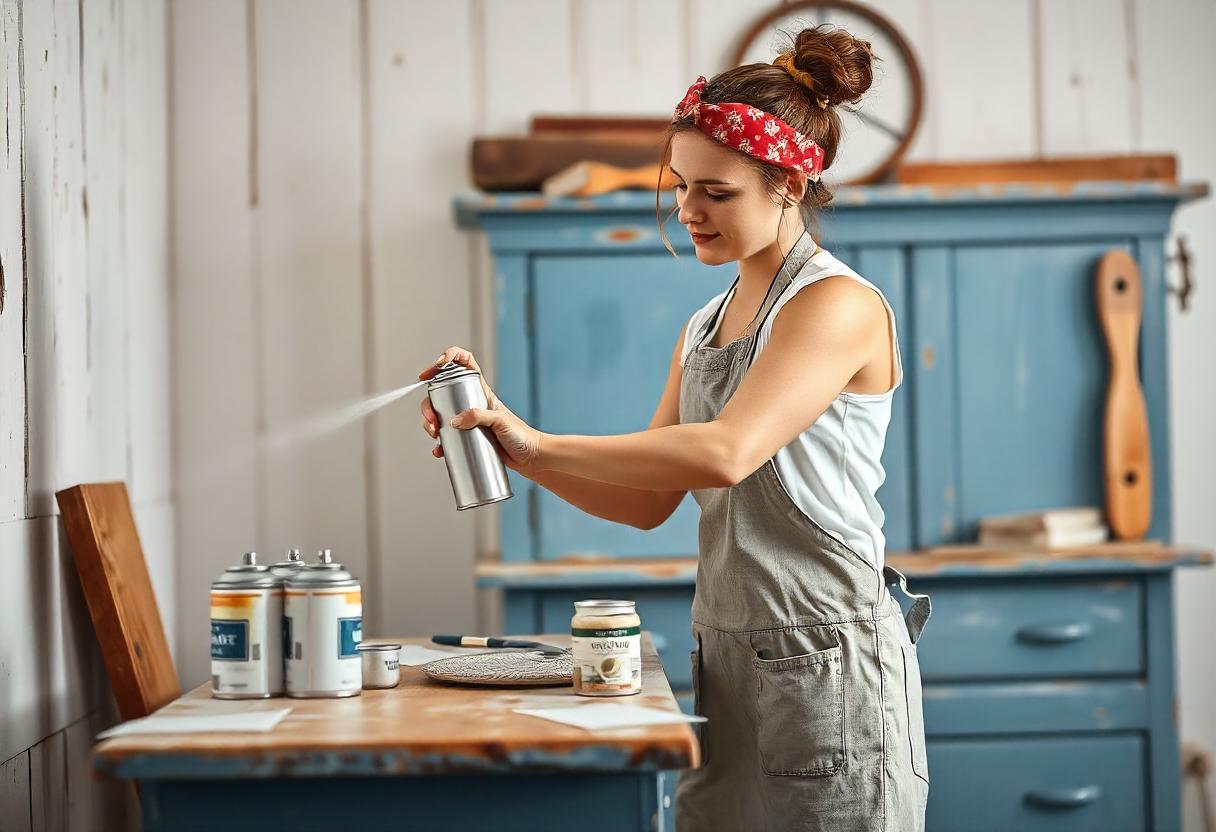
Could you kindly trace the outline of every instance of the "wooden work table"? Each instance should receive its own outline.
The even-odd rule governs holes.
[[[650,829],[671,795],[663,793],[660,773],[699,765],[699,749],[691,727],[683,723],[594,733],[518,713],[513,708],[589,704],[606,700],[575,696],[570,688],[498,688],[450,685],[430,681],[418,667],[403,667],[401,685],[389,690],[366,690],[354,698],[301,700],[281,698],[236,703],[211,699],[209,683],[197,687],[157,713],[187,715],[238,709],[271,710],[292,707],[292,711],[272,732],[135,735],[104,740],[95,749],[95,767],[102,776],[136,780],[140,785],[145,832],[171,829],[294,830],[378,829],[391,816],[391,829],[531,830],[551,827],[577,817],[602,818],[583,829]],[[643,634],[643,693],[624,702],[679,711],[648,632]],[[568,646],[570,636],[542,635],[536,639]],[[400,640],[423,644],[426,638]]]

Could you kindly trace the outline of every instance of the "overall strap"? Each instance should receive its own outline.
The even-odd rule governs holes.
[[[781,296],[805,265],[820,249],[806,231],[795,243],[787,254],[782,266],[774,277],[773,281],[757,315],[749,327],[751,336],[748,353],[744,367],[750,367],[755,355],[759,333],[767,321]],[[806,253],[809,247],[810,253]]]
[[[728,300],[738,284],[740,275],[736,275],[736,277],[724,295],[713,315],[709,317],[708,321],[700,335],[693,343],[690,351],[693,352],[700,348],[705,340],[716,327],[720,318],[724,311]]]
[[[764,299],[745,332],[751,334],[753,343],[749,347],[754,352],[754,335],[763,325],[779,297],[808,259],[820,250],[805,230],[802,235],[785,255],[783,262],[771,281]],[[738,284],[740,278],[738,274],[692,347],[692,351],[698,350],[715,329],[724,313],[727,303]],[[807,244],[812,248],[811,254],[804,256]],[[751,352],[747,362],[751,362]]]

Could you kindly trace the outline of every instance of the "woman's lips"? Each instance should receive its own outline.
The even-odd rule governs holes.
[[[689,232],[694,242],[698,244],[704,244],[718,237],[720,234],[699,234],[695,232]]]

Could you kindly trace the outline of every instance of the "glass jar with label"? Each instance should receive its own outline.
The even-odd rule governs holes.
[[[638,694],[642,688],[640,636],[640,620],[633,601],[609,600],[575,601],[575,612],[572,621],[573,686],[576,694],[588,696],[616,696]]]

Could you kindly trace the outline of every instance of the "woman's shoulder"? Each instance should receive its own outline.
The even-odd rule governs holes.
[[[778,319],[776,312],[782,312],[781,318],[804,324],[820,325],[830,322],[840,324],[848,322],[867,328],[875,323],[886,321],[886,305],[874,287],[854,274],[826,272],[790,292],[773,316]]]

